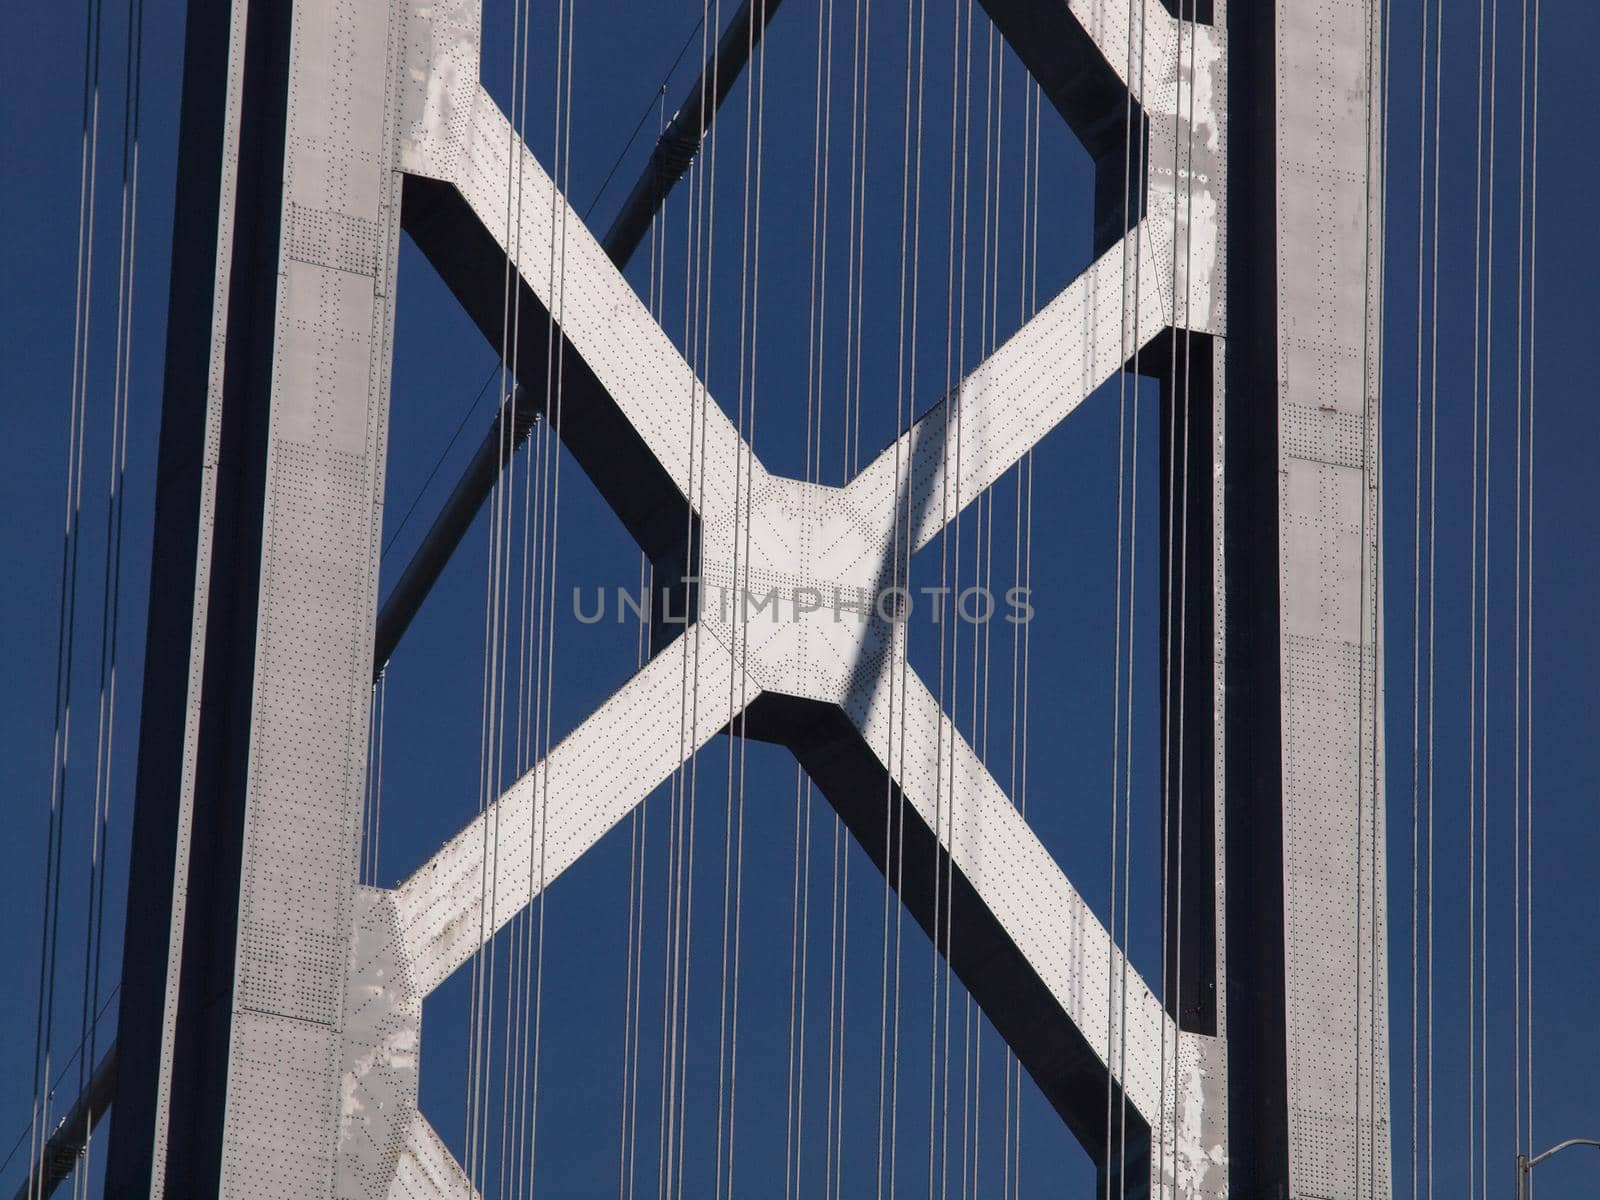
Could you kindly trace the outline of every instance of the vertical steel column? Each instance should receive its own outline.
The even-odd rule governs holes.
[[[364,778],[399,215],[390,94],[390,6],[345,0],[233,0],[232,5],[190,5],[152,590],[119,1044],[122,1050],[107,1193],[295,1197],[330,1194],[338,1128],[343,1018]]]
[[[1373,0],[1302,4],[1285,0],[1230,0],[1231,225],[1226,403],[1226,871],[1232,1192],[1238,1196],[1386,1197],[1390,1191],[1385,943],[1379,443],[1379,331],[1381,326],[1382,6]]]

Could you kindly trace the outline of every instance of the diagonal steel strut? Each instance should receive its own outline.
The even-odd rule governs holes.
[[[600,244],[619,271],[626,268],[670,193],[697,156],[718,110],[749,62],[749,58],[782,0],[744,0],[724,31],[698,77],[656,143],[650,157]],[[519,387],[496,416],[479,447],[380,608],[375,639],[373,673],[377,679],[517,448],[524,442],[539,411],[538,403]],[[513,420],[510,438],[502,427],[509,416]]]

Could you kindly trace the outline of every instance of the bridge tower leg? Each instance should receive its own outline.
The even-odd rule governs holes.
[[[1382,250],[1383,5],[1373,0],[1304,4],[1288,0],[1228,0],[1230,147],[1229,331],[1223,389],[1223,602],[1218,611],[1224,664],[1217,749],[1226,801],[1223,814],[1231,1187],[1241,1197],[1385,1197],[1390,1194],[1379,450]]]
[[[108,1195],[283,1197],[329,1194],[340,1109],[341,1033],[364,782],[399,220],[398,180],[391,163],[389,5],[235,0],[189,5],[150,605]]]

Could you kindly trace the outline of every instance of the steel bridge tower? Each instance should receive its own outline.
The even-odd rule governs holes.
[[[894,560],[897,512],[919,546],[1133,356],[1164,378],[1166,411],[1186,413],[1187,494],[1172,497],[1163,568],[1188,575],[1183,651],[1182,724],[1182,885],[1165,918],[1183,923],[1181,994],[1161,998],[1135,977],[1124,1020],[1108,1003],[1107,972],[1123,968],[1108,934],[914,673],[902,689],[881,668],[897,649],[895,624],[768,626],[708,610],[552,751],[541,784],[526,776],[496,806],[530,855],[495,865],[498,894],[531,893],[534,847],[553,879],[679,765],[679,680],[744,675],[748,735],[788,745],[880,867],[904,866],[903,903],[927,923],[925,875],[941,846],[964,914],[951,964],[1073,1133],[1100,1160],[1107,1086],[1128,1102],[1128,1137],[1101,1166],[1135,1195],[1324,1198],[1389,1196],[1378,450],[1382,7],[1376,0],[1204,0],[1180,9],[1115,0],[982,0],[989,16],[1097,162],[1099,258],[847,488],[801,483],[766,471],[659,327],[479,82],[480,0],[237,0],[190,5],[147,656],[108,1194],[469,1197],[468,1180],[416,1106],[422,1002],[510,911],[482,920],[482,829],[471,824],[397,889],[359,886],[357,868],[375,643],[385,658],[408,614],[379,622],[378,569],[399,234],[406,229],[491,340],[499,344],[508,187],[530,197],[514,244],[527,347],[556,307],[568,390],[558,433],[648,555],[668,567],[687,520],[698,524],[698,576],[728,582],[739,553],[776,580],[878,583]],[[945,404],[959,405],[970,450],[952,473],[940,451]],[[1142,208],[1127,225],[1111,196],[1129,170],[1144,171]],[[565,222],[564,297],[551,296],[551,221]],[[1130,169],[1121,136],[1130,97],[1145,151]],[[893,839],[880,818],[888,787],[907,801]],[[546,785],[547,827],[533,828],[534,791]],[[541,382],[547,363],[524,351],[524,380]],[[724,728],[722,714],[690,732],[697,746]]]

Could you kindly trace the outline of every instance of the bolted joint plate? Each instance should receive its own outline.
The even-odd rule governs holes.
[[[752,479],[742,519],[705,522],[698,615],[708,631],[727,647],[762,690],[840,704],[863,671],[878,675],[896,639],[892,594],[885,596],[895,581],[894,529],[881,529],[858,509],[847,490],[764,474]]]

